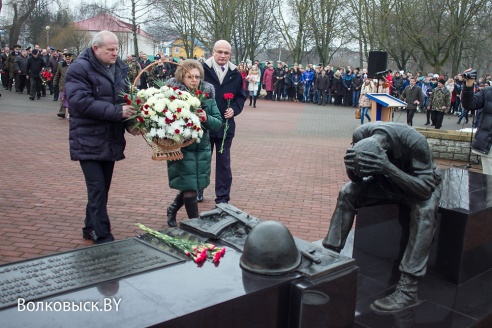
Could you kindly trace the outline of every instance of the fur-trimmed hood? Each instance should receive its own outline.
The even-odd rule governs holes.
[[[215,89],[214,87],[211,83],[201,80],[198,89],[205,93],[205,92],[209,94],[209,99],[214,99],[215,97]],[[180,90],[185,91],[191,91],[184,84],[173,77],[169,79],[164,82],[164,85],[168,85],[172,87],[176,87]]]

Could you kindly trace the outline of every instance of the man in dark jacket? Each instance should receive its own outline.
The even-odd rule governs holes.
[[[472,143],[472,148],[474,152],[481,155],[482,169],[484,174],[492,175],[492,154],[490,150],[492,145],[492,87],[486,87],[476,93],[474,91],[474,86],[476,79],[476,72],[471,72],[470,74],[471,68],[465,71],[467,77],[461,93],[461,100],[463,108],[470,111],[478,109],[482,109],[478,125],[477,132]]]
[[[358,107],[361,90],[362,85],[363,81],[359,72],[357,71],[351,82],[352,98],[352,106],[354,107]]]
[[[318,91],[318,102],[317,100],[318,105],[326,105],[327,97],[327,92],[329,85],[329,78],[326,74],[326,70],[322,69],[320,75],[316,80],[315,84]]]
[[[404,90],[403,85],[404,81],[399,71],[397,71],[396,73],[395,71],[395,76],[393,78],[393,96],[397,98],[399,98],[403,90]]]
[[[62,61],[59,53],[57,50],[53,50],[50,57],[49,58],[47,66],[49,70],[51,70],[53,77],[56,75],[58,67],[58,63]],[[59,89],[58,87],[54,85],[53,80],[52,78],[48,83],[54,97],[53,101],[57,101],[59,97]]]
[[[236,66],[230,62],[231,54],[231,45],[226,40],[220,40],[215,43],[212,57],[205,61],[203,65],[205,73],[205,81],[211,83],[215,88],[215,96],[216,102],[225,124],[221,129],[216,132],[210,132],[210,137],[212,152],[217,148],[216,153],[216,176],[215,185],[216,203],[227,203],[230,199],[230,193],[232,182],[232,177],[230,152],[233,138],[235,133],[235,124],[234,117],[238,115],[242,112],[246,98],[242,91],[242,77]],[[229,106],[228,100],[224,99],[224,94],[232,94],[233,96]],[[200,202],[203,198],[203,194],[199,192],[197,197]],[[224,137],[224,127],[228,126],[225,138]]]
[[[22,93],[26,85],[27,78],[26,77],[28,74],[28,61],[27,52],[28,51],[22,50],[20,55],[16,57],[14,64],[14,68],[16,72],[18,80],[16,84],[17,86],[17,92]],[[30,91],[29,87],[28,89],[27,88],[28,92]]]
[[[13,49],[10,53],[7,58],[8,69],[9,73],[9,80],[8,84],[9,86],[9,90],[12,91],[12,87],[14,86],[15,90],[16,91],[18,91],[17,87],[17,82],[15,82],[16,83],[15,87],[13,82],[18,80],[17,77],[17,73],[14,66],[15,62],[15,58],[20,55],[20,51],[21,47],[20,45],[14,45]]]
[[[38,100],[40,99],[42,91],[42,83],[40,73],[41,75],[42,70],[46,65],[44,60],[40,56],[38,50],[34,49],[32,52],[32,57],[28,59],[28,75],[25,77],[30,80],[30,99],[33,101],[36,95]]]
[[[285,71],[281,63],[278,63],[273,75],[274,83],[274,96],[273,100],[275,100],[280,101],[282,97],[282,92],[284,85],[285,75]]]
[[[69,135],[70,155],[72,160],[79,161],[85,177],[88,195],[88,203],[86,209],[85,225],[82,231],[84,239],[91,239],[96,243],[102,243],[109,242],[114,240],[107,211],[108,195],[111,183],[115,161],[124,159],[124,151],[126,143],[124,138],[125,124],[129,130],[129,123],[123,121],[136,113],[132,105],[118,105],[123,102],[120,96],[124,91],[128,68],[118,56],[118,38],[114,33],[107,31],[101,31],[94,36],[91,43],[91,48],[85,49],[76,60],[67,69],[65,80],[65,87],[69,103],[70,125]]]
[[[407,103],[407,125],[413,126],[413,120],[414,114],[417,109],[423,102],[423,96],[422,89],[416,84],[416,80],[413,76],[410,79],[410,85],[405,88],[400,98]]]

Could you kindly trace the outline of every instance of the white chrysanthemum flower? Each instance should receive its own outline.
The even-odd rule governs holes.
[[[157,136],[161,139],[165,138],[166,134],[165,136],[165,130],[163,129],[157,129],[157,133],[156,131]]]
[[[160,127],[164,127],[166,126],[166,122],[165,117],[159,117],[157,121],[157,122]]]
[[[192,98],[188,99],[188,103],[189,103],[191,107],[197,108],[200,107],[201,104],[199,99],[195,97],[190,97]]]
[[[176,121],[170,124],[170,130],[177,134],[176,131],[179,131],[179,134],[181,134],[183,129],[182,130],[183,123],[182,125],[182,120],[176,120]]]
[[[146,95],[146,91],[144,88],[143,90],[139,90],[137,93],[137,97],[142,99],[146,99],[147,98]]]
[[[147,137],[148,137],[152,138],[156,136],[157,130],[155,128],[151,128],[149,132],[147,133]]]
[[[166,108],[166,104],[164,100],[163,99],[159,99],[155,101],[153,108],[156,112],[161,113],[162,113],[165,108]]]
[[[192,117],[191,112],[189,108],[182,108],[180,115],[180,117],[187,118],[189,118],[191,115]]]
[[[184,129],[182,134],[185,139],[189,139],[191,136],[192,132],[189,128],[185,128],[187,129]]]

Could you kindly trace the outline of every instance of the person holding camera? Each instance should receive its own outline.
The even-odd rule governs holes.
[[[474,153],[481,155],[482,169],[484,174],[492,175],[492,154],[490,151],[492,144],[492,87],[486,87],[476,93],[474,91],[474,87],[477,76],[476,70],[469,69],[464,72],[463,76],[465,80],[461,94],[461,100],[463,107],[469,110],[482,109],[477,131],[471,146]]]

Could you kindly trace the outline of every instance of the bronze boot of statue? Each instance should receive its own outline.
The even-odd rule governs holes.
[[[420,304],[420,302],[417,295],[418,291],[418,278],[413,276],[406,273],[402,273],[398,284],[395,291],[391,294],[383,298],[374,301],[371,307],[376,313],[380,312],[381,313],[396,312],[416,306]]]
[[[183,198],[183,193],[179,192],[175,198],[172,204],[168,206],[167,211],[167,218],[168,218],[167,222],[168,226],[172,227],[176,227],[177,223],[176,222],[176,217],[178,210],[182,207],[184,203]]]

